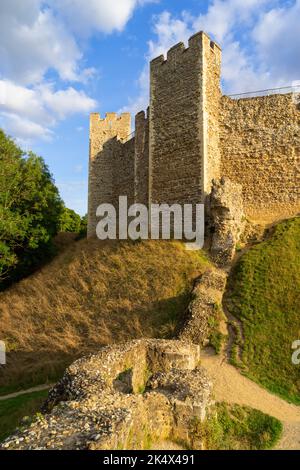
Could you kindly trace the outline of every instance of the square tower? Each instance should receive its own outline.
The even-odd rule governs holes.
[[[219,137],[219,110],[221,95],[220,83],[221,69],[221,49],[205,33],[200,32],[190,38],[188,49],[181,43],[177,44],[168,51],[166,61],[163,55],[153,60],[150,65],[150,146],[149,203],[188,203],[192,204],[205,202],[205,197],[210,191],[212,179],[219,176],[220,166]]]
[[[115,113],[107,113],[105,119],[100,119],[99,113],[92,113],[90,119],[90,137],[89,178],[88,211],[88,237],[96,235],[96,211],[98,206],[103,203],[108,203],[112,201],[113,195],[113,157],[115,146],[114,144],[116,136],[121,139],[126,139],[131,131],[131,118],[130,113],[124,113],[119,116]]]

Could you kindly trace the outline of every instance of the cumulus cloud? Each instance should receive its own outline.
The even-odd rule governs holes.
[[[0,80],[0,96],[1,114],[4,119],[4,127],[10,134],[15,136],[22,140],[40,138],[48,140],[53,134],[51,128],[55,126],[59,120],[62,120],[75,113],[88,113],[96,108],[96,101],[89,97],[82,91],[78,91],[71,87],[61,90],[55,91],[53,84],[42,84],[30,89],[7,80]]]
[[[0,0],[0,22],[1,40],[0,44],[1,64],[1,75],[23,84],[29,84],[41,82],[45,74],[49,69],[55,70],[62,80],[76,80],[80,79],[79,65],[82,55],[73,36],[67,32],[64,26],[49,8],[42,9],[40,0],[29,0],[25,2],[21,0]],[[27,8],[23,7],[25,3]]]
[[[74,34],[78,32],[90,35],[95,32],[109,33],[123,30],[136,6],[156,0],[88,0],[30,0],[0,0],[0,33],[1,75],[23,84],[30,84],[40,82],[49,69],[55,70],[62,80],[77,81],[85,80],[94,70],[80,70],[80,62],[83,56]]]
[[[36,122],[30,120],[23,116],[12,113],[6,112],[2,112],[0,117],[5,118],[3,126],[8,133],[13,136],[16,136],[18,141],[26,147],[30,144],[31,140],[36,139],[51,140],[53,136],[53,131],[50,129]]]
[[[122,31],[132,15],[135,8],[139,5],[154,2],[158,0],[89,0],[87,5],[86,0],[52,0],[53,7],[63,15],[71,29],[81,34],[88,35],[95,31],[100,31],[106,33],[110,33],[113,31]]]
[[[123,29],[137,6],[156,0],[69,0],[0,0],[0,116],[2,126],[12,135],[20,139],[50,138],[53,134],[52,128],[60,121],[75,113],[87,113],[95,108],[96,102],[85,93],[69,85],[65,86],[64,82],[86,83],[95,73],[95,69],[82,67],[83,55],[78,42],[77,34],[90,35],[96,32],[109,33]],[[47,73],[55,71],[59,77],[55,84],[47,81]]]
[[[188,38],[197,31],[203,30],[210,34],[223,48],[223,62],[222,66],[223,88],[225,93],[239,93],[289,85],[300,77],[300,0],[297,0],[280,7],[277,0],[214,0],[209,3],[207,12],[197,15],[193,15],[187,11],[183,11],[179,16],[174,17],[167,10],[154,19],[153,31],[156,38],[149,41],[145,67],[140,74],[140,93],[136,98],[130,100],[128,106],[124,107],[121,111],[129,110],[134,113],[148,105],[149,71],[148,62],[155,57],[166,53],[169,48],[181,40],[187,44]]]

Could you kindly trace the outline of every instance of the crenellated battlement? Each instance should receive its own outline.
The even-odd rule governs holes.
[[[161,55],[153,60],[150,67],[151,79],[150,128],[150,158],[151,164],[150,187],[151,199],[156,203],[161,201],[175,203],[178,199],[191,203],[203,201],[208,190],[212,172],[208,172],[208,160],[214,160],[214,172],[219,163],[218,144],[218,109],[220,97],[221,50],[205,32],[199,32],[189,38],[187,48],[182,41],[170,48],[165,57]],[[207,137],[208,132],[216,135],[209,145]],[[175,185],[179,186],[177,193],[173,195]],[[172,161],[172,169],[170,173],[170,161]]]
[[[200,53],[204,48],[209,47],[211,52],[221,56],[221,50],[220,46],[209,37],[206,33],[202,31],[191,36],[188,41],[188,47],[186,47],[184,43],[180,42],[175,45],[168,50],[166,56],[161,55],[153,59],[150,63],[151,70],[153,71],[163,65],[173,64],[173,65],[181,62],[181,59],[186,59],[186,55],[194,54],[197,49]]]
[[[131,117],[130,113],[122,113],[120,116],[116,113],[106,113],[105,118],[101,119],[100,113],[92,113],[90,116],[90,123],[93,128],[97,128],[99,129],[106,130],[119,129],[125,126],[125,127],[131,124]]]
[[[186,52],[187,48],[186,50],[185,46],[183,42],[181,42],[177,44],[167,51],[167,61],[173,61],[175,60],[182,55],[182,53]]]
[[[131,117],[130,113],[124,113],[120,115],[116,113],[106,113],[105,118],[102,120],[99,113],[92,113],[90,117],[90,158],[94,159],[99,152],[103,147],[104,143],[113,138],[117,137],[120,139],[124,139],[130,134],[131,130]]]

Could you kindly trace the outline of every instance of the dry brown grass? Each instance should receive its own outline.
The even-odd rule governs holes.
[[[89,352],[97,350],[100,346],[140,337],[168,337],[172,335],[178,320],[185,310],[192,285],[192,280],[202,272],[207,262],[200,252],[187,252],[180,243],[170,242],[142,242],[106,243],[96,240],[88,241],[82,240],[69,246],[49,264],[30,277],[0,294],[0,338],[6,342],[9,350],[7,366],[0,371],[0,392],[54,380],[61,374],[66,365],[77,357]]]

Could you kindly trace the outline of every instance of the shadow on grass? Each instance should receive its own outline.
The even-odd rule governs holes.
[[[82,340],[79,348],[70,350],[66,352],[50,350],[37,351],[14,351],[7,354],[7,362],[6,366],[0,366],[0,395],[5,395],[10,393],[28,389],[35,386],[54,383],[60,379],[66,369],[71,363],[85,355],[92,353],[96,353],[100,348],[109,344],[117,343],[145,337],[142,330],[131,324],[132,312],[123,310],[120,314],[128,316],[127,327],[121,332],[116,330],[116,336],[112,335],[110,343],[107,340],[102,343],[96,343],[84,335],[86,332],[82,331]],[[183,293],[175,297],[154,302],[148,309],[141,309],[134,312],[135,316],[135,320],[138,319],[140,325],[146,327],[147,331],[152,333],[146,337],[171,339],[176,331],[178,323],[181,321],[191,297],[190,293]]]

